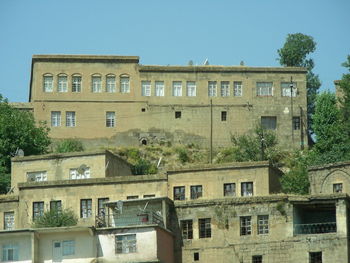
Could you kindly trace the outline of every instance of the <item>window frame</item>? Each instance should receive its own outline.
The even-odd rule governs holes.
[[[254,196],[254,185],[253,181],[250,181],[246,182],[241,182],[241,196],[245,197],[248,196]],[[251,192],[247,191],[249,190],[248,188],[252,189],[251,190]]]
[[[72,180],[77,180],[86,179],[90,178],[91,174],[90,167],[87,167],[87,165],[84,169],[84,173],[79,173],[78,168],[70,168],[69,171],[69,179]]]
[[[292,127],[294,131],[302,129],[301,128],[301,120],[300,116],[293,116],[292,121]]]
[[[101,93],[102,91],[102,77],[103,76],[95,74],[97,75],[92,75],[91,78],[91,92],[94,93]]]
[[[224,183],[223,186],[223,195],[226,196],[236,196],[236,184],[234,183]],[[231,187],[231,191],[227,190],[226,187],[229,186]]]
[[[120,93],[127,94],[125,93],[130,93],[130,77],[127,75],[120,75]]]
[[[269,215],[258,215],[257,220],[257,225],[258,235],[264,235],[269,234]]]
[[[309,263],[322,263],[323,260],[322,251],[319,251],[315,252],[309,252]]]
[[[82,92],[82,76],[79,74],[74,74],[76,75],[72,75],[72,93],[78,93]]]
[[[263,82],[256,82],[256,93],[258,97],[272,97],[274,94],[273,82],[265,81],[261,81]]]
[[[266,130],[277,130],[277,116],[261,116],[261,127]]]
[[[103,218],[106,214],[106,208],[105,203],[109,201],[109,200],[108,196],[107,198],[98,198],[98,210],[97,208],[98,216],[102,217],[100,216],[103,216]]]
[[[62,201],[60,200],[51,200],[50,203],[50,211],[52,210],[56,210],[58,212],[62,212]]]
[[[6,230],[14,230],[15,228],[15,212],[13,211],[6,211],[4,212],[3,223],[3,229]]]
[[[234,81],[233,92],[233,96],[236,97],[242,97],[243,95],[243,85],[241,81]]]
[[[88,218],[92,217],[92,199],[80,199],[80,218]]]
[[[155,81],[155,96],[160,97],[164,97],[165,95],[165,86],[164,81]]]
[[[173,199],[176,200],[185,200],[185,186],[174,186],[173,189]],[[180,191],[177,191],[178,190]]]
[[[52,74],[44,74],[43,77],[43,91],[46,93],[52,93],[54,90],[54,78]]]
[[[240,219],[240,236],[244,236],[251,235],[252,233],[252,225],[251,216],[241,216]]]
[[[141,83],[141,96],[143,96],[150,97],[151,95],[151,87],[152,89],[151,81],[146,80],[142,80]]]
[[[201,218],[199,219],[198,220],[198,226],[199,232],[198,230],[199,236],[199,238],[211,238],[211,218]]]
[[[208,81],[208,97],[217,97],[217,81]]]
[[[263,259],[262,255],[253,255],[252,258],[252,263],[263,263]]]
[[[193,200],[200,198],[203,196],[203,186],[201,185],[191,185],[190,188],[190,199]],[[199,190],[200,188],[200,192]]]
[[[196,97],[196,82],[194,81],[187,81],[186,84],[186,93],[187,97]]]
[[[222,122],[226,122],[227,120],[227,111],[221,111],[221,120]]]
[[[2,247],[2,261],[5,262],[9,262],[18,261],[19,259],[19,246],[20,245],[11,243],[12,244],[3,244]],[[12,251],[10,259],[9,254],[10,249]]]
[[[42,216],[44,213],[44,201],[40,201],[36,202],[33,202],[32,207],[33,211],[32,209],[32,216],[34,222],[37,218],[38,218]]]
[[[115,111],[107,111],[106,114],[106,120],[105,124],[107,128],[112,128],[116,126],[115,115]]]
[[[228,81],[221,81],[220,84],[220,93],[221,97],[229,97],[230,95],[230,82]]]
[[[57,92],[62,93],[68,92],[68,75],[66,74],[59,74],[57,77]],[[61,80],[64,78],[64,81]]]
[[[74,111],[68,111],[64,112],[66,113],[66,127],[76,127],[76,112]]]
[[[280,83],[281,89],[281,96],[284,97],[291,97],[291,90],[290,92],[291,86],[290,88],[291,82],[282,82]],[[293,87],[292,90],[292,97],[296,97],[297,95],[297,84],[296,82],[292,82]]]
[[[193,239],[193,221],[192,219],[188,219],[186,220],[182,220],[180,221],[180,225],[182,236],[182,238],[188,240]]]
[[[172,84],[172,96],[177,97],[181,97],[182,95],[182,81],[173,81]]]
[[[126,254],[137,253],[137,235],[135,234],[121,234],[123,235],[118,234],[116,235],[115,236],[115,254]],[[128,239],[128,237],[131,237],[131,239]],[[118,238],[121,238],[121,240],[118,240]]]
[[[47,171],[35,171],[31,172],[27,172],[26,174],[27,180],[29,182],[38,182],[47,181]],[[34,180],[30,179],[33,178]]]
[[[51,111],[51,127],[60,127],[61,125],[61,111]]]
[[[333,193],[343,193],[343,183],[334,183],[333,186]]]
[[[116,91],[116,76],[113,74],[110,74],[106,75],[106,92],[109,93],[115,93]]]

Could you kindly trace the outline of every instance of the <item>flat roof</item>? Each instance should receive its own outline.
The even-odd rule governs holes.
[[[41,54],[37,55],[33,55],[32,57],[32,61],[33,63],[38,62],[70,62],[89,63],[93,62],[108,63],[122,62],[125,63],[138,63],[139,61],[139,57],[137,56],[132,56],[110,55],[77,55],[57,54]]]

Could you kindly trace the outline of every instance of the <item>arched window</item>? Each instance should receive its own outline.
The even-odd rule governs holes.
[[[46,74],[44,74],[43,79],[43,88],[44,92],[53,92],[53,75],[48,73]]]
[[[106,92],[111,93],[117,92],[116,91],[116,78],[114,74],[108,74],[106,77]]]
[[[123,75],[120,75],[120,92],[123,93],[130,93],[130,80],[129,75],[125,74],[121,74]]]
[[[91,89],[93,93],[101,93],[102,91],[102,78],[100,74],[94,74],[93,76],[92,74],[91,83]]]
[[[67,75],[62,73],[58,75],[58,86],[57,88],[58,92],[68,92],[68,79]]]
[[[73,74],[72,77],[72,92],[81,92],[82,86],[82,76],[79,74]]]

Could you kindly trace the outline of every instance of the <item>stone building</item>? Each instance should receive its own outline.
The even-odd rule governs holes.
[[[109,151],[98,152],[55,154],[40,156],[16,157],[12,159],[12,193],[0,197],[0,258],[4,261],[35,262],[159,262],[172,263],[203,262],[262,263],[290,263],[299,262],[318,263],[349,262],[348,228],[349,214],[349,197],[343,193],[321,193],[314,191],[309,196],[295,196],[278,194],[281,171],[266,162],[236,163],[187,168],[169,171],[165,174],[149,175],[132,175],[127,163]],[[62,228],[32,228],[33,220],[52,208],[60,210],[66,208],[72,209],[78,218],[78,226]]]
[[[213,146],[218,147],[231,145],[231,135],[242,135],[253,129],[259,124],[268,129],[275,130],[281,146],[299,148],[307,144],[306,128],[306,68],[283,67],[210,66],[152,66],[139,64],[139,57],[133,56],[46,55],[33,55],[32,63],[29,98],[29,105],[17,105],[23,109],[32,108],[36,121],[46,121],[51,128],[50,135],[54,139],[73,138],[80,138],[90,149],[98,146],[133,145],[168,142],[177,143],[194,143],[207,148]]]

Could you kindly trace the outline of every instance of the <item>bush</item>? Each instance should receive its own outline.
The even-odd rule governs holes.
[[[44,212],[44,214],[36,219],[33,223],[33,227],[35,228],[54,227],[73,226],[77,224],[78,220],[76,216],[72,210],[68,209],[60,210],[55,209],[51,209],[48,211]]]
[[[76,139],[66,139],[57,144],[56,151],[57,153],[76,152],[80,152],[84,151],[84,148],[82,142]]]
[[[190,159],[188,155],[188,151],[186,149],[182,148],[177,148],[176,151],[178,155],[178,157],[182,164],[187,163],[185,162],[189,162]]]
[[[156,174],[158,170],[156,166],[149,161],[144,159],[139,159],[136,163],[132,168],[132,173],[135,175],[155,174]]]

